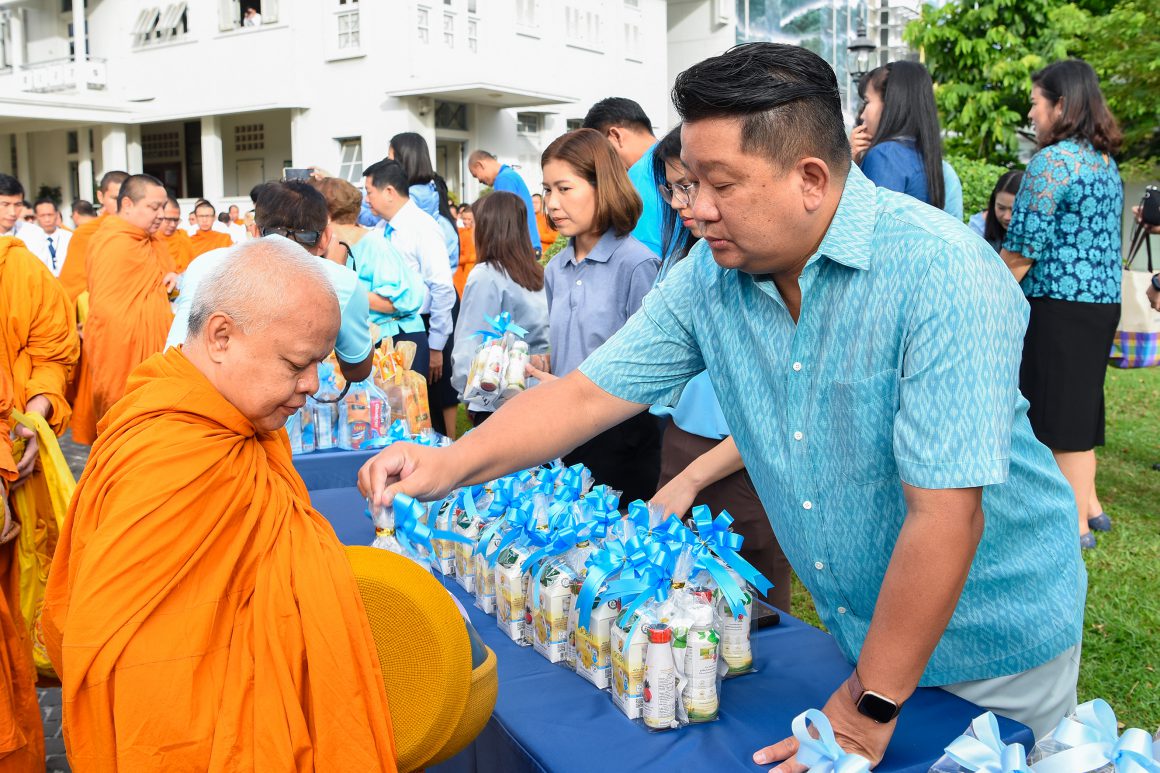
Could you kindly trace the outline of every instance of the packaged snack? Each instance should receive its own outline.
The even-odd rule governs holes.
[[[436,539],[432,541],[433,547],[432,562],[437,571],[446,576],[454,576],[454,560],[456,543],[450,540]],[[443,531],[453,531],[453,524],[452,515],[454,508],[454,497],[448,497],[433,508],[434,528]]]
[[[612,624],[610,634],[610,649],[612,688],[610,695],[615,705],[631,720],[640,719],[643,710],[645,667],[645,653],[648,643],[648,639],[645,625],[637,625],[635,616],[627,620],[619,619]]]
[[[336,429],[337,423],[337,405],[332,403],[313,401],[312,408],[314,433],[315,437],[315,448],[320,451],[336,449],[337,445]]]
[[[612,631],[614,622],[620,610],[619,602],[614,599],[606,602],[598,600],[591,614],[588,627],[573,626],[575,654],[573,659],[576,672],[599,689],[608,689],[612,681]],[[573,583],[573,605],[581,587],[579,583]],[[576,611],[574,606],[572,616],[575,620]]]
[[[529,577],[522,569],[523,562],[532,552],[527,546],[509,545],[500,553],[494,570],[496,591],[496,613],[498,626],[510,638],[523,646],[529,646],[531,642],[532,617],[528,592]]]
[[[536,651],[553,663],[566,662],[566,651],[568,644],[568,622],[572,604],[572,585],[578,578],[563,556],[546,561],[545,568],[532,577],[532,587],[536,596],[532,599],[533,629],[533,645]]]
[[[683,613],[678,622],[674,620],[674,657],[683,661],[683,672],[685,684],[681,694],[684,709],[690,723],[713,721],[717,718],[719,706],[719,660],[718,655],[721,641],[718,635],[715,612],[712,600],[712,590],[704,587],[695,587],[682,594]]]
[[[744,604],[733,610],[724,594],[718,590],[716,603],[721,624],[721,656],[727,667],[726,676],[735,676],[751,672],[753,668],[753,657],[751,643],[751,637],[753,621],[752,610],[752,596],[749,592],[744,592]]]
[[[345,450],[358,450],[366,448],[379,448],[388,445],[388,432],[390,425],[390,410],[386,396],[369,379],[351,386],[347,393],[339,402],[338,446]]]
[[[313,418],[312,399],[308,397],[305,405],[301,408],[287,421],[286,429],[290,442],[292,454],[312,453],[315,449]]]
[[[530,359],[527,344],[523,341],[515,341],[508,352],[506,363],[504,368],[501,393],[501,399],[506,400],[525,390],[527,386],[526,379],[526,369]]]

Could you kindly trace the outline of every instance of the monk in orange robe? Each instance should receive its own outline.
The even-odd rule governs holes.
[[[133,372],[126,396],[108,413],[71,507],[46,593],[45,632],[50,656],[62,675],[65,737],[70,761],[77,771],[395,771],[396,754],[388,704],[370,625],[345,552],[328,521],[311,507],[306,487],[294,468],[284,424],[318,386],[317,364],[331,352],[340,324],[338,301],[316,258],[287,240],[269,238],[248,242],[206,276],[193,302],[186,342],[150,358]]]
[[[201,255],[214,249],[227,248],[233,245],[233,241],[229,234],[213,230],[213,226],[216,221],[216,211],[212,204],[204,200],[200,200],[195,206],[194,214],[198,230],[191,237],[193,251],[191,259],[195,259]]]
[[[541,245],[542,254],[546,254],[548,250],[555,242],[559,237],[559,233],[552,226],[543,209],[542,197],[538,194],[533,194],[532,199],[533,205],[536,211],[536,216],[537,224]]]
[[[9,490],[19,476],[10,436],[10,412],[13,406],[12,384],[6,371],[0,367],[0,499],[3,503],[3,525],[0,529],[0,663],[0,773],[31,773],[45,770],[45,755],[42,720],[39,709],[36,688],[37,675],[33,660],[31,640],[20,613],[18,565],[15,553],[16,537],[20,529],[18,521],[10,512],[8,501]]]
[[[474,239],[474,213],[468,203],[461,206],[459,219],[464,223],[463,227],[458,229],[460,248],[459,260],[457,268],[453,276],[453,283],[459,295],[462,296],[468,275],[477,263],[477,257]]]
[[[179,227],[180,223],[180,206],[176,199],[169,198],[165,206],[161,225],[156,234],[156,238],[164,245],[177,273],[183,273],[193,258],[191,241],[187,232]]]
[[[163,349],[172,318],[167,294],[176,284],[176,272],[166,250],[152,235],[159,227],[168,195],[160,182],[149,175],[133,175],[124,182],[119,198],[119,211],[93,238],[88,257],[89,316],[85,325],[83,342],[84,368],[79,380],[74,410],[73,437],[77,442],[91,444],[96,438],[97,424],[106,411],[123,395],[129,374],[138,364]]]
[[[92,237],[108,216],[117,212],[117,202],[122,184],[129,177],[128,173],[121,171],[112,171],[106,173],[101,179],[97,193],[98,202],[101,206],[100,217],[79,224],[70,240],[65,260],[58,277],[70,300],[75,303],[78,297],[87,290],[87,253]]]

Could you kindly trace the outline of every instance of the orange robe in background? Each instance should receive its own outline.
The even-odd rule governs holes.
[[[77,442],[90,444],[96,439],[97,425],[101,418],[123,394],[130,371],[148,357],[162,350],[173,318],[162,279],[173,267],[165,247],[147,233],[118,217],[114,217],[93,238],[87,262],[90,311],[85,325],[83,346],[84,362],[74,405],[73,435]]]
[[[32,643],[21,617],[16,539],[0,544],[0,677],[0,773],[42,773],[45,769],[45,755],[42,720],[36,690],[37,673],[33,660]],[[0,498],[7,499],[8,485],[18,477],[16,462],[12,455],[9,418],[13,403],[12,383],[6,370],[0,367]]]
[[[459,295],[462,296],[468,275],[477,262],[477,257],[474,239],[474,228],[463,228],[458,230],[460,249],[458,266],[453,276],[453,282]]]
[[[78,296],[87,290],[87,269],[86,265],[88,248],[94,235],[102,225],[109,221],[110,217],[103,215],[95,219],[81,224],[74,232],[70,240],[65,260],[58,278],[71,301],[75,303]]]
[[[179,273],[184,272],[193,259],[193,249],[191,240],[187,232],[179,228],[172,236],[166,237],[159,233],[155,234],[155,238],[164,245],[173,264],[173,270]]]
[[[560,235],[551,225],[545,213],[537,211],[536,216],[542,252],[546,254],[547,250],[553,245]]]
[[[286,432],[260,433],[175,347],[142,363],[132,375],[126,397],[106,415],[86,473],[75,493],[47,590],[44,625],[49,654],[63,677],[64,726],[70,762],[76,770],[394,771],[396,755],[387,699],[369,623],[345,552],[328,521],[311,507],[306,487],[293,466]]]
[[[196,258],[205,253],[215,249],[232,247],[233,241],[229,234],[211,230],[199,230],[190,237],[193,252],[191,260]]]

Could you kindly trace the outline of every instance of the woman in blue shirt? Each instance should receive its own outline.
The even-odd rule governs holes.
[[[1024,171],[1016,169],[1004,173],[998,180],[990,196],[986,210],[973,215],[968,222],[968,226],[990,244],[996,252],[1000,252],[1013,213],[1015,198],[1021,185]]]
[[[957,175],[951,166],[943,160],[941,131],[933,93],[933,83],[927,69],[919,62],[897,61],[875,69],[863,77],[859,85],[859,95],[863,101],[861,116],[864,125],[855,130],[851,143],[856,157],[865,149],[859,163],[863,173],[877,185],[909,195],[944,211],[961,220],[963,216],[962,187]]]
[[[675,407],[653,406],[653,414],[670,417],[663,433],[661,449],[661,473],[653,503],[663,505],[666,512],[685,517],[692,506],[706,504],[715,515],[725,509],[735,518],[734,530],[745,538],[741,554],[774,584],[766,599],[776,607],[790,612],[791,591],[789,563],[780,547],[722,413],[707,372],[701,372],[688,383]],[[684,258],[701,235],[692,213],[688,190],[691,184],[681,158],[681,128],[679,124],[654,146],[652,161],[653,176],[668,207],[662,216],[662,252],[667,256],[662,264],[658,284],[675,264]]]
[[[545,272],[550,324],[551,373],[561,377],[570,372],[625,324],[654,284],[660,263],[650,249],[630,235],[642,211],[641,200],[626,174],[625,168],[604,136],[592,129],[580,129],[556,138],[541,156],[545,211],[554,228],[569,239],[568,245],[550,261]],[[582,463],[592,470],[594,479],[622,492],[622,502],[652,498],[660,472],[660,433],[658,420],[646,411],[582,444],[563,459],[567,464]]]
[[[1050,448],[1076,496],[1081,544],[1088,549],[1097,544],[1091,530],[1108,530],[1111,526],[1095,495],[1096,446],[1104,444],[1104,384],[1108,357],[1120,315],[1123,187],[1113,156],[1122,137],[1101,93],[1097,76],[1085,61],[1074,59],[1052,64],[1032,76],[1030,119],[1040,148],[1025,171],[1001,254],[1028,297],[1030,312],[1020,372],[1020,388],[1030,404],[1029,417],[1037,438]]]

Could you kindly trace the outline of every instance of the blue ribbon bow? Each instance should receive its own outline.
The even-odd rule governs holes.
[[[1031,773],[1026,763],[1026,754],[1022,744],[1016,743],[1008,745],[1002,742],[995,714],[988,711],[973,720],[971,724],[972,735],[963,734],[945,748],[947,756],[964,769],[979,773]]]
[[[866,758],[856,754],[847,753],[838,745],[828,718],[819,710],[809,709],[796,717],[792,723],[793,736],[799,741],[799,749],[796,756],[798,762],[807,766],[811,773],[870,773],[870,762]],[[812,723],[819,736],[815,738],[810,734],[807,723]]]
[[[731,531],[733,518],[727,511],[723,511],[714,519],[709,508],[703,504],[693,508],[692,515],[698,536],[712,552],[746,581],[765,595],[773,587],[771,582],[738,553],[744,540],[742,536]]]
[[[1116,717],[1109,704],[1100,698],[1081,705],[1076,709],[1075,718],[1065,717],[1051,734],[1052,739],[1070,748],[1042,760],[1033,766],[1034,773],[1075,773],[1079,771],[1093,771],[1111,763],[1116,773],[1160,773],[1160,762],[1155,759],[1152,736],[1140,729],[1132,727],[1119,736]]]
[[[475,335],[481,336],[485,345],[490,339],[502,338],[506,333],[510,333],[519,338],[526,336],[528,331],[512,321],[510,313],[505,311],[494,317],[484,317],[484,321],[491,328],[477,330]]]

